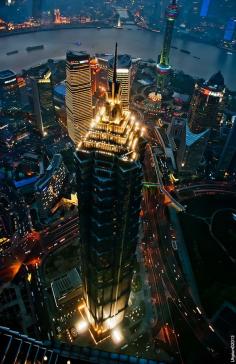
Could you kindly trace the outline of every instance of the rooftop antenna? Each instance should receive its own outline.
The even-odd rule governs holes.
[[[117,43],[116,41],[115,51],[114,62],[113,70],[113,74],[112,91],[112,97],[113,101],[115,100],[117,89]]]
[[[113,83],[116,83],[117,79],[117,50],[118,46],[116,41],[115,50],[114,64],[113,73]]]

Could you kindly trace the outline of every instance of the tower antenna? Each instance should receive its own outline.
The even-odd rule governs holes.
[[[118,46],[116,41],[115,52],[114,62],[113,75],[113,83],[116,83],[117,79],[117,50]]]

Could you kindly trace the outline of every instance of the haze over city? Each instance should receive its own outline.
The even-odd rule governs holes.
[[[0,363],[67,363],[207,364],[235,363],[236,299],[236,247],[236,1],[228,0],[0,0],[0,317]]]

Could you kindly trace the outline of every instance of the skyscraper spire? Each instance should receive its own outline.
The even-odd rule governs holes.
[[[114,103],[116,99],[119,98],[120,90],[120,84],[117,80],[117,67],[118,49],[118,45],[116,42],[115,49],[114,61],[113,70],[113,76],[112,83],[110,83],[110,91],[111,99],[112,99]]]
[[[113,73],[113,83],[116,83],[117,77],[117,51],[118,45],[116,41],[115,50],[114,62]]]
[[[163,47],[161,52],[159,64],[158,62],[157,67],[158,74],[157,85],[157,89],[159,89],[162,93],[164,90],[170,71],[171,68],[169,62],[169,57],[172,39],[173,34],[174,24],[178,14],[178,8],[177,1],[175,0],[171,0],[171,1],[166,11],[166,26],[164,38]]]

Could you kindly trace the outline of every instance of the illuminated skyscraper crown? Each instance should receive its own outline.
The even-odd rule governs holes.
[[[109,89],[107,93],[106,99],[107,103],[111,104],[113,106],[119,104],[120,104],[120,99],[121,89],[120,84],[117,80],[117,43],[116,43],[114,60],[113,73],[113,77],[112,82],[109,82]]]
[[[217,73],[212,76],[211,77],[208,81],[206,81],[204,85],[205,85],[211,88],[215,88],[220,90],[221,89],[223,90],[225,87],[224,77],[220,71],[217,72]]]
[[[129,111],[124,111],[122,107],[121,98],[121,91],[120,84],[117,80],[117,44],[116,44],[114,65],[112,82],[109,82],[109,90],[107,93],[105,106],[101,107],[92,122],[90,130],[80,146],[83,149],[94,149],[100,152],[107,153],[118,154],[123,159],[128,161],[135,160],[138,158],[137,146],[140,135],[145,130],[140,130],[139,124],[131,114]]]
[[[168,78],[171,68],[169,60],[171,45],[173,34],[175,19],[177,18],[178,12],[178,6],[176,0],[172,0],[168,7],[167,6],[166,15],[166,27],[164,37],[163,47],[161,53],[159,61],[157,65],[157,70],[158,74],[157,81],[157,89],[161,90],[161,94],[165,90]]]
[[[177,2],[176,0],[172,0],[172,1],[169,5],[166,10],[166,18],[169,20],[175,20],[177,18],[178,14],[178,7]]]

